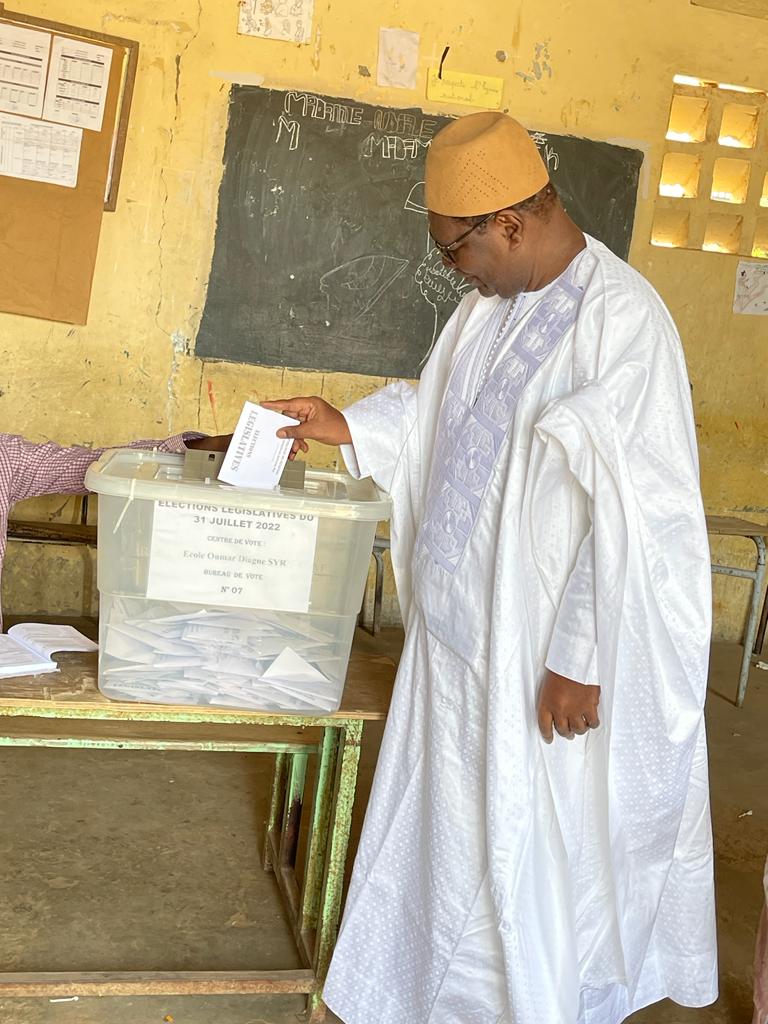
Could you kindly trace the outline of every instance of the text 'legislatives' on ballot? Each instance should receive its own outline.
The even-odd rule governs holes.
[[[261,432],[257,425],[258,409],[248,411],[246,421],[242,427],[242,433],[240,437],[235,436],[236,445],[231,454],[232,461],[231,466],[232,471],[236,472],[240,470],[243,459],[248,459],[253,457]]]

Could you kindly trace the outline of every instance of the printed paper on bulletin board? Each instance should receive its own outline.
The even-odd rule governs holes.
[[[0,174],[0,210],[3,214],[0,235],[0,311],[75,324],[86,324],[98,244],[123,65],[122,52],[114,47],[102,131],[84,131],[82,137],[75,187]]]

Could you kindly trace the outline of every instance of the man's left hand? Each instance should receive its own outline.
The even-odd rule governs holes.
[[[210,436],[186,440],[185,445],[188,449],[202,450],[218,452],[225,452],[229,446],[232,438],[232,433],[225,435],[220,435]]]
[[[591,728],[597,728],[600,723],[598,713],[600,694],[600,686],[583,684],[547,670],[540,690],[538,706],[538,722],[540,731],[546,743],[551,743],[554,737],[554,731],[564,738],[573,739],[575,735],[581,735]]]

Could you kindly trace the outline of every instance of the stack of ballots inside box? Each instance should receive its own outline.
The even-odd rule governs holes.
[[[332,712],[338,708],[343,682],[340,676],[339,634],[312,627],[303,616],[245,609],[209,610],[161,602],[133,601],[127,598],[115,598],[102,629],[102,667],[100,687],[111,699],[248,708],[277,712]]]

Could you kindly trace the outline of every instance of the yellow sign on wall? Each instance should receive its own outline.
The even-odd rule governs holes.
[[[504,80],[498,77],[486,76],[444,70],[441,78],[437,68],[429,68],[427,82],[427,99],[441,102],[479,107],[486,109],[499,109],[502,103]]]

